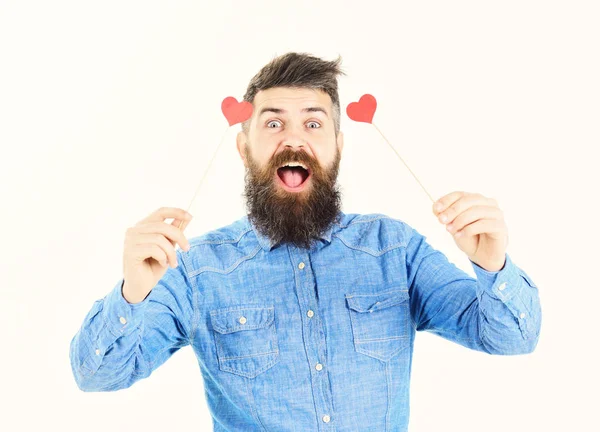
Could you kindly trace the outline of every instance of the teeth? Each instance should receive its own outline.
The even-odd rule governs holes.
[[[290,167],[299,166],[307,170],[308,170],[306,166],[304,164],[297,162],[288,162],[284,164],[283,163],[282,167],[288,166]]]

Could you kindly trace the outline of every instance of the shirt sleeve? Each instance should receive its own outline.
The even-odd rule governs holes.
[[[129,387],[137,381],[148,376],[178,350],[190,343],[193,309],[192,290],[185,270],[184,259],[180,251],[176,249],[178,264],[176,268],[169,267],[162,278],[142,302],[131,304],[123,297],[122,288],[124,280],[120,279],[114,287],[105,297],[94,302],[70,344],[70,362],[76,383],[82,391],[113,391]]]
[[[473,278],[450,262],[443,253],[433,248],[417,230],[410,228],[411,236],[407,245],[406,257],[410,298],[411,315],[417,331],[425,330],[469,348],[491,354],[510,355],[531,353],[537,345],[541,324],[541,306],[537,286],[529,276],[513,262],[510,256],[506,253],[504,267],[498,271],[487,271],[470,260],[477,278]]]

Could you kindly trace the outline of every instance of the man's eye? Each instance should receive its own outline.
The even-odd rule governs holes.
[[[274,123],[280,123],[280,122],[276,120],[271,120],[273,121],[269,121],[267,124],[267,128],[271,128],[270,125]]]
[[[308,123],[308,125],[313,124],[317,126],[314,127],[310,127],[309,125],[309,128],[319,128],[320,126],[320,124],[318,122],[312,121]]]

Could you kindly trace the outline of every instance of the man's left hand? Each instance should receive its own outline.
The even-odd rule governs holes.
[[[433,204],[433,212],[441,223],[445,224],[447,229],[452,235],[457,245],[469,258],[473,262],[488,271],[500,271],[505,265],[505,254],[508,243],[508,231],[504,220],[503,213],[495,199],[486,197],[480,194],[456,191],[443,196]],[[441,209],[436,208],[436,203],[441,203]]]

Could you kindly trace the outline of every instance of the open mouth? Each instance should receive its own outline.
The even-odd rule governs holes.
[[[289,191],[295,192],[303,189],[311,175],[310,170],[302,164],[298,163],[289,163],[277,169],[277,176],[284,188]]]

